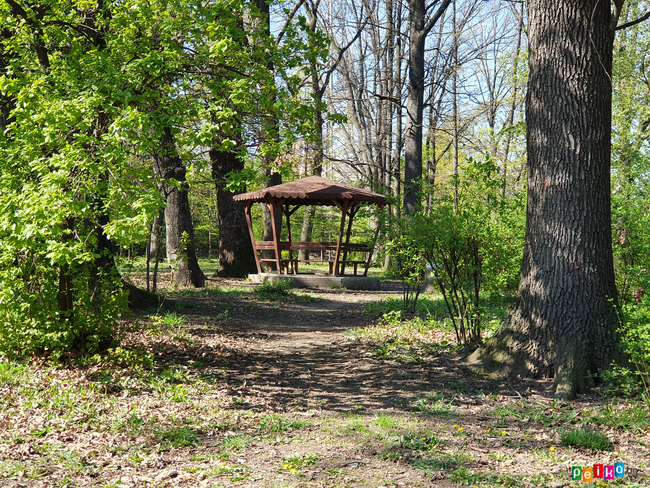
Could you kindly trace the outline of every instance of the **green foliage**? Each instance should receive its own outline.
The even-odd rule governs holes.
[[[613,71],[612,162],[612,225],[617,286],[623,301],[631,301],[633,292],[639,289],[646,289],[649,282],[647,271],[650,267],[650,216],[648,209],[650,202],[650,186],[647,150],[647,122],[650,116],[650,90],[647,83],[648,73],[647,52],[650,47],[649,26],[645,23],[639,23],[621,31],[615,41]],[[620,21],[621,23],[641,17],[643,6],[637,2],[627,2]]]
[[[308,454],[299,455],[293,456],[288,457],[283,460],[283,468],[291,472],[295,472],[301,469],[303,469],[317,464],[320,459],[320,457],[316,455]]]
[[[602,373],[603,378],[609,382],[608,388],[611,393],[623,396],[631,397],[643,392],[647,394],[650,390],[650,299],[644,296],[638,304],[634,302],[625,304],[621,307],[622,325],[619,330],[621,337],[621,345],[630,363],[623,365],[613,363],[610,370]]]
[[[410,432],[401,439],[403,448],[418,451],[430,451],[441,442],[429,432]]]
[[[561,432],[561,445],[569,447],[584,447],[596,451],[604,451],[613,449],[613,445],[604,434],[594,431],[583,425],[576,429],[568,430]]]
[[[413,409],[421,412],[440,417],[451,416],[455,415],[455,408],[452,404],[453,400],[447,401],[442,394],[437,394],[435,395],[428,395],[416,397],[413,402],[414,402]]]
[[[433,203],[429,213],[420,212],[396,222],[398,234],[390,244],[391,253],[401,264],[401,275],[404,282],[404,309],[414,311],[426,269],[431,275],[438,290],[442,295],[453,324],[459,344],[475,344],[480,341],[483,313],[481,294],[485,291],[511,292],[516,289],[523,242],[523,201],[520,195],[504,199],[500,195],[501,182],[495,165],[489,158],[483,161],[469,159],[463,178],[452,181],[458,188],[458,202],[455,206],[452,192],[440,191],[440,195]]]
[[[0,386],[19,384],[26,375],[28,370],[25,366],[18,364],[14,362],[6,361],[0,361]]]
[[[279,46],[262,30],[250,26],[260,19],[250,3],[232,0],[207,4],[160,0],[149,2],[130,0],[118,3],[49,3],[41,9],[2,7],[0,21],[4,28],[0,55],[3,64],[0,80],[1,129],[0,148],[0,354],[11,357],[76,349],[87,352],[100,351],[126,306],[119,276],[115,269],[112,243],[125,247],[147,241],[150,221],[162,205],[159,183],[148,161],[158,149],[161,134],[171,126],[181,156],[191,170],[193,162],[199,169],[206,164],[196,156],[198,146],[232,150],[241,133],[240,113],[251,118],[246,123],[256,126],[266,116],[279,119],[279,133],[257,148],[258,153],[273,160],[299,137],[310,138],[314,109],[313,102],[299,99],[300,68],[305,62],[304,50],[315,60],[328,50],[304,40],[305,25],[288,25],[285,43]],[[172,185],[177,181],[169,175],[164,175]],[[273,60],[274,71],[269,69],[269,59]]]
[[[403,311],[414,313],[421,290],[421,285],[424,280],[427,263],[417,242],[414,241],[413,236],[403,227],[398,236],[388,243],[388,252],[396,259],[400,266],[400,271],[399,275],[402,281],[403,289]],[[403,221],[399,223],[407,227],[412,223],[408,221]]]

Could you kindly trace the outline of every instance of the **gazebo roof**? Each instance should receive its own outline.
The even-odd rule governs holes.
[[[373,203],[381,205],[386,204],[386,197],[378,193],[334,182],[320,177],[313,176],[307,178],[246,193],[236,195],[232,198],[237,201],[252,202],[268,202],[274,200],[280,200],[284,203],[298,205],[335,205],[340,204],[347,200],[349,204],[354,203]]]

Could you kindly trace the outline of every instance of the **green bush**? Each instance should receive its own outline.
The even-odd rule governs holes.
[[[496,165],[488,158],[484,161],[468,159],[462,178],[451,179],[457,184],[458,201],[454,200],[453,187],[440,186],[429,209],[397,220],[393,226],[397,234],[391,241],[389,249],[400,265],[404,291],[404,310],[415,311],[421,285],[428,270],[436,288],[441,293],[456,333],[458,344],[476,344],[480,342],[484,309],[482,302],[482,293],[510,293],[516,290],[523,246],[524,226],[524,192],[506,198],[501,192],[502,181]]]
[[[77,264],[71,273],[72,305],[70,311],[62,311],[59,303],[61,266],[47,266],[36,258],[30,267],[0,267],[0,356],[19,358],[35,354],[57,355],[64,351],[73,349],[88,353],[98,351],[110,345],[115,324],[120,314],[126,307],[126,297],[116,270],[111,270],[103,274],[97,274],[91,263]]]
[[[623,324],[619,330],[623,349],[629,360],[629,365],[612,365],[611,369],[603,374],[604,378],[610,382],[609,388],[612,393],[624,396],[634,396],[642,392],[650,392],[650,299],[644,297],[639,303],[630,303],[623,305],[622,310]]]

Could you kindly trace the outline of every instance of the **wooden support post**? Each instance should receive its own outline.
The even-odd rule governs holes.
[[[349,217],[347,230],[346,235],[346,244],[343,248],[343,258],[341,266],[341,274],[344,275],[345,271],[345,267],[347,258],[352,228],[353,220],[359,208],[358,204],[354,203],[350,206],[348,213]]]
[[[382,226],[378,223],[373,242],[373,244],[370,248],[368,254],[368,258],[365,267],[363,277],[367,276],[369,268],[370,265],[372,260],[373,254],[381,227]]]
[[[281,253],[279,245],[279,241],[280,237],[278,230],[276,221],[275,214],[276,207],[274,202],[270,200],[269,204],[271,216],[272,225],[274,241],[274,246],[276,257],[276,263],[278,274],[282,274]]]
[[[298,269],[294,270],[293,259],[291,247],[292,238],[291,237],[290,216],[292,212],[289,211],[289,204],[283,205],[283,212],[286,218],[287,235],[289,247],[288,252],[288,257],[289,261],[288,268],[291,267],[291,274],[297,274],[297,270]]]
[[[260,262],[252,225],[251,214],[250,209],[251,211],[252,202],[247,202],[245,208],[244,208],[249,232],[251,240],[255,258],[256,264],[258,270],[258,274],[262,273],[261,263]]]
[[[339,275],[339,268],[340,254],[342,246],[343,235],[345,230],[345,222],[349,205],[349,200],[345,200],[345,202],[341,208],[342,214],[339,235],[337,244],[335,257],[333,269],[335,275]]]

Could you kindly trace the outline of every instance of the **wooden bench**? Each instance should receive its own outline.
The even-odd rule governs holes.
[[[280,262],[281,266],[280,272],[287,274],[297,274],[300,263],[310,264],[311,263],[327,263],[329,266],[329,274],[334,275],[334,257],[337,247],[337,242],[310,242],[298,241],[296,242],[284,242],[278,243],[278,248],[281,254],[284,252],[290,253],[288,257],[281,256]],[[353,268],[354,275],[358,275],[358,265],[368,265],[368,260],[351,259],[347,256],[354,253],[362,253],[369,256],[371,249],[367,244],[353,243],[341,243],[341,253],[339,260],[340,271],[343,275],[346,266],[351,265]],[[275,244],[271,241],[258,241],[255,243],[256,251],[276,251]],[[260,266],[265,266],[270,269],[277,266],[277,258],[259,258]],[[306,260],[298,257],[294,257],[293,252],[299,252],[302,251],[307,253]],[[309,253],[319,252],[321,255],[321,259],[310,259]],[[329,253],[328,257],[324,259],[324,253]]]

